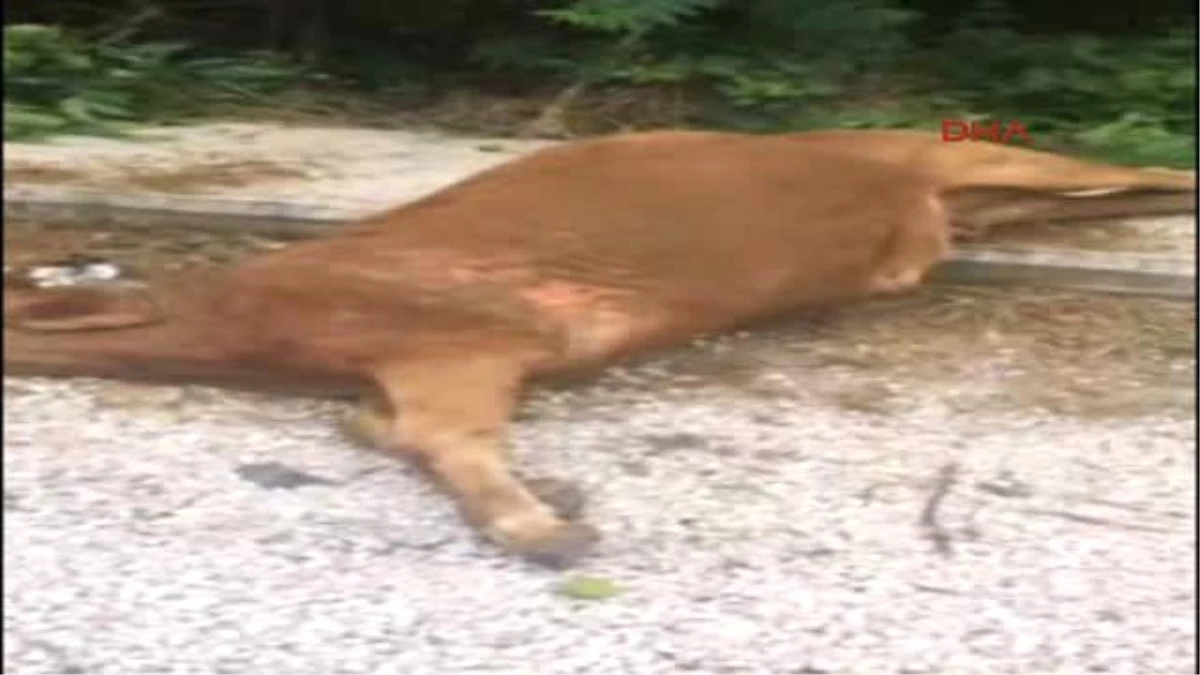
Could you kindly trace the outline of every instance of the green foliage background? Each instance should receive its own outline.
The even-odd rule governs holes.
[[[42,0],[37,3],[11,3],[5,15],[5,138],[33,138],[62,132],[117,133],[129,122],[167,122],[286,100],[285,93],[335,87],[403,107],[427,99],[432,92],[463,89],[519,95],[578,87],[650,97],[668,94],[689,101],[670,124],[760,131],[822,127],[934,127],[944,117],[1022,121],[1038,144],[1133,163],[1184,166],[1195,164],[1196,96],[1196,6],[1193,0],[1100,0],[1085,6],[1070,0],[737,0],[374,0],[140,0],[124,3]]]

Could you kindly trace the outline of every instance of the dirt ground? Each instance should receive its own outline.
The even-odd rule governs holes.
[[[819,369],[878,375],[879,383],[832,390],[826,394],[847,410],[888,414],[897,398],[885,381],[901,378],[951,382],[973,377],[999,378],[1003,386],[990,388],[983,400],[967,396],[957,402],[964,407],[1033,408],[1056,414],[1105,418],[1193,410],[1197,307],[1189,302],[1139,297],[1115,297],[1022,286],[996,287],[937,286],[915,294],[798,316],[754,331],[758,340],[771,340],[771,334],[803,332],[807,338],[794,348],[795,340],[779,339],[780,348],[767,353]],[[168,231],[148,235],[144,230],[86,230],[31,223],[7,223],[4,233],[4,265],[19,266],[49,262],[77,252],[106,258],[148,281],[189,267],[227,265],[252,255],[287,246],[286,242],[261,236]],[[683,369],[710,387],[716,381],[741,390],[770,385],[752,380],[763,364],[748,362],[734,348],[696,360],[684,349],[655,356],[669,363],[692,360]],[[979,362],[996,363],[998,356],[1004,365],[999,372],[974,373]],[[713,338],[736,341],[749,333]]]

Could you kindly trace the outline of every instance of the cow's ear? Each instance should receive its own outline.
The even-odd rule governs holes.
[[[68,332],[131,328],[159,322],[165,317],[158,305],[141,289],[54,288],[48,289],[15,289],[10,287],[5,290],[5,327],[42,332]]]

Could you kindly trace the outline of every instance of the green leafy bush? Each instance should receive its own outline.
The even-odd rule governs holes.
[[[126,122],[168,121],[194,114],[221,103],[259,98],[295,82],[300,74],[277,56],[255,55],[233,58],[197,55],[186,43],[172,42],[129,43],[123,40],[88,40],[55,26],[22,24],[5,26],[4,55],[5,81],[5,139],[30,139],[56,133],[118,134]]]
[[[394,106],[433,100],[452,88],[541,96],[546,90],[610,92],[616,97],[687,101],[666,116],[670,123],[764,131],[833,126],[935,128],[944,117],[1024,122],[1036,143],[1131,162],[1187,166],[1195,161],[1195,30],[1158,31],[1149,16],[1168,26],[1194,26],[1195,8],[1177,0],[1148,0],[1154,7],[1103,0],[1095,13],[1081,14],[1066,1],[977,0],[973,6],[948,0],[586,0],[448,0],[438,3],[404,3],[364,0],[335,3],[298,3],[231,0],[218,9],[203,0],[151,0],[138,32],[155,38],[133,43],[123,31],[95,27],[113,16],[72,0],[16,4],[12,13],[27,23],[6,26],[6,137],[29,137],[64,131],[113,132],[125,121],[165,121],[208,112],[227,103],[274,102],[266,96],[301,82],[300,74],[282,58],[243,50],[269,45],[355,84],[359,92]],[[243,55],[218,60],[203,55],[217,44]],[[39,25],[47,16],[76,28],[69,30]],[[1128,27],[1104,17],[1115,13],[1138,20]],[[624,126],[625,120],[611,119],[605,127]]]
[[[722,0],[577,0],[558,9],[538,10],[536,14],[573,27],[610,34],[644,34],[657,28],[677,26],[684,21],[722,4]]]
[[[705,111],[694,123],[752,129],[783,127],[801,111],[809,111],[855,91],[865,82],[895,70],[912,48],[905,30],[919,18],[917,12],[901,9],[891,0],[575,0],[559,8],[539,12],[556,24],[572,29],[571,50],[557,57],[557,63],[570,62],[595,81],[639,87],[677,87],[706,99]],[[607,43],[608,49],[594,49],[596,42]]]
[[[930,67],[946,91],[953,93],[959,111],[1002,120],[1021,120],[1034,137],[1115,160],[1164,163],[1180,167],[1195,163],[1196,82],[1195,35],[1192,30],[1171,30],[1154,37],[1102,39],[1087,35],[1035,37],[1020,34],[1011,27],[1012,18],[990,3],[956,30],[931,54]]]

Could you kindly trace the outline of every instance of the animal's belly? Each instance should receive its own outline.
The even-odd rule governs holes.
[[[556,280],[510,279],[393,279],[386,285],[359,284],[340,288],[336,282],[304,288],[253,288],[231,299],[228,310],[256,337],[245,345],[247,361],[276,363],[295,368],[319,363],[338,372],[367,369],[381,360],[429,352],[466,351],[479,349],[532,348],[545,355],[540,369],[551,370],[598,363],[646,343],[667,340],[674,323],[669,313],[649,298],[592,284]]]
[[[504,348],[506,343],[534,348],[545,356],[537,369],[547,371],[592,366],[648,348],[681,343],[698,334],[717,330],[790,306],[811,290],[821,296],[846,283],[816,269],[798,279],[795,269],[783,264],[696,270],[685,264],[653,274],[625,270],[601,260],[569,265],[548,261],[533,263],[518,256],[410,249],[402,252],[354,250],[355,254],[289,262],[286,277],[263,267],[241,279],[240,290],[231,294],[230,305],[240,320],[256,326],[255,358],[294,363],[325,362],[339,371],[366,367],[380,360],[425,352]],[[354,260],[355,265],[338,265],[338,259]]]

